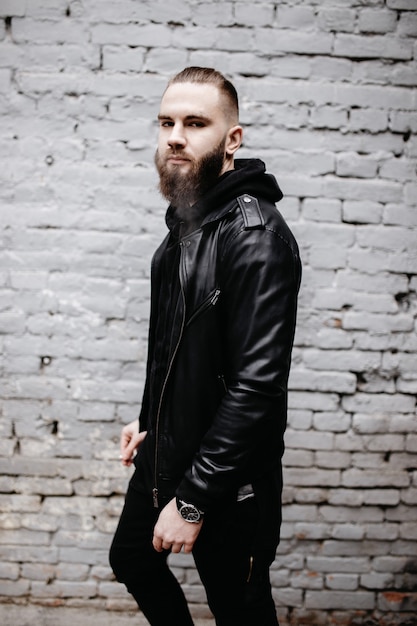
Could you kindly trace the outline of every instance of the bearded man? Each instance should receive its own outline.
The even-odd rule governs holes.
[[[155,161],[160,179],[160,190],[169,203],[166,219],[169,232],[153,257],[151,277],[151,308],[146,385],[139,419],[122,428],[121,455],[123,465],[135,465],[118,527],[111,547],[110,560],[117,579],[125,584],[152,626],[191,626],[193,622],[184,594],[166,561],[169,553],[192,553],[217,626],[274,626],[278,625],[268,572],[278,547],[281,510],[283,436],[286,424],[288,380],[301,272],[297,243],[275,205],[283,196],[273,175],[266,174],[264,163],[258,159],[234,160],[243,138],[238,116],[238,98],[234,86],[215,69],[190,67],[173,77],[162,97],[159,114],[159,138]]]

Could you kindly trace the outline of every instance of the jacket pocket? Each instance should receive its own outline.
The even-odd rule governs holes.
[[[205,312],[210,309],[216,305],[221,293],[220,289],[216,288],[211,292],[209,294],[203,301],[195,310],[190,317],[186,323],[186,327],[190,325],[197,318]]]

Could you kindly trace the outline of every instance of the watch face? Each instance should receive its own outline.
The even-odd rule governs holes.
[[[183,504],[179,510],[179,511],[184,520],[188,521],[189,522],[197,522],[200,520],[201,516],[200,512],[198,510],[195,506],[188,504]]]

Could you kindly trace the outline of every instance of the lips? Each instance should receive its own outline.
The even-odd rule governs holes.
[[[167,161],[174,164],[182,164],[190,162],[190,159],[187,158],[181,155],[172,155],[167,157]]]

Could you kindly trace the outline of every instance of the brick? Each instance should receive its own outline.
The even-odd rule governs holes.
[[[313,221],[334,222],[341,222],[342,207],[341,202],[337,200],[307,198],[303,203],[302,208],[302,212],[305,218]]]
[[[353,32],[355,24],[355,11],[351,9],[336,8],[330,7],[319,8],[318,17],[318,24],[321,29],[325,31],[346,32]]]
[[[402,36],[411,37],[415,37],[417,34],[417,11],[411,13],[406,13],[400,14],[398,26],[398,33]]]
[[[284,463],[286,467],[296,466],[297,467],[312,467],[314,464],[314,457],[312,452],[308,453],[304,450],[301,451],[293,449],[287,447],[285,452]]]
[[[28,581],[20,581],[0,581],[0,592],[1,596],[6,597],[18,597],[25,596],[29,593],[30,585]]]
[[[391,587],[393,583],[393,574],[381,574],[373,573],[371,574],[365,574],[360,577],[360,582],[363,587],[370,589],[386,589]]]
[[[406,86],[416,86],[415,68],[410,64],[404,64],[399,66],[394,70],[391,81],[393,85]]]
[[[351,424],[351,417],[340,412],[333,413],[314,413],[313,424],[315,429],[321,431],[321,430],[328,431],[339,432],[343,432],[348,430]]]
[[[366,525],[366,538],[371,540],[392,541],[398,539],[399,531],[397,524],[391,524],[385,523],[381,525],[379,524],[370,524]]]
[[[103,48],[103,68],[107,70],[134,71],[141,71],[143,67],[145,52],[141,49],[112,45],[105,45]]]
[[[359,30],[368,33],[386,33],[395,31],[397,24],[397,15],[395,11],[389,10],[384,10],[380,8],[378,9],[364,9],[359,12],[358,23]]]
[[[340,129],[342,127],[346,127],[348,120],[348,115],[346,110],[342,108],[330,106],[322,106],[311,111],[310,122],[314,128]]]
[[[335,351],[329,350],[322,352],[314,348],[304,352],[304,360],[305,364],[308,368],[320,370],[327,370],[331,361],[333,371],[351,371],[355,372],[378,368],[381,363],[381,356],[377,353],[373,352],[355,351]]]
[[[366,201],[389,202],[399,202],[402,198],[403,189],[400,184],[389,181],[375,180],[347,179],[328,177],[324,189],[324,196],[332,198],[338,198],[342,200],[350,200],[359,201],[361,198]]]
[[[365,470],[349,469],[343,472],[342,481],[344,486],[348,487],[359,488],[392,487],[407,487],[409,484],[409,476],[404,472],[386,472],[384,476],[376,470]]]
[[[307,572],[294,572],[291,577],[291,583],[292,587],[296,588],[309,589],[323,589],[324,584],[321,576],[315,573]],[[308,537],[308,534],[305,536]]]
[[[327,573],[356,574],[369,571],[369,559],[366,557],[359,557],[355,558],[349,557],[340,557],[338,558],[322,556],[313,556],[307,556],[307,565],[310,570]]]
[[[347,411],[359,412],[370,413],[378,411],[379,412],[391,412],[408,413],[414,410],[414,404],[412,396],[408,396],[405,394],[399,394],[392,396],[385,394],[374,395],[370,394],[358,394],[355,398],[351,397],[347,397],[343,399],[343,403]]]
[[[133,24],[127,24],[121,29],[118,25],[102,23],[101,24],[93,25],[91,29],[92,42],[98,44],[113,44],[120,45],[137,46],[140,41],[140,47],[152,47],[154,42],[158,41],[159,47],[168,47],[171,43],[171,35],[170,31],[165,25],[155,24],[143,24],[139,25]]]
[[[405,450],[413,453],[417,452],[417,435],[415,434],[408,434],[406,438]]]
[[[326,78],[330,80],[338,80],[341,75],[351,75],[352,71],[352,60],[341,59],[332,57],[319,56],[321,57],[313,57],[311,61],[311,75],[315,78]]]
[[[389,39],[388,37],[376,35],[372,37],[361,37],[357,35],[343,34],[337,34],[335,38],[334,53],[337,56],[356,58],[382,58],[404,60],[412,59],[412,51],[410,43],[394,38]]]
[[[277,37],[275,31],[271,29],[261,28],[256,30],[254,44],[259,51],[266,54],[271,54],[281,52],[290,53],[313,54],[330,54],[333,42],[332,35],[325,34],[317,38],[316,33],[302,32],[297,32],[289,29],[281,31],[279,37]]]
[[[389,116],[390,124],[390,128],[395,132],[405,132],[410,131],[417,132],[417,121],[416,117],[413,113],[402,111],[392,111]]]
[[[66,14],[67,7],[67,3],[63,0],[31,0],[31,3],[26,3],[26,15],[31,16],[35,16],[43,18],[48,17],[63,18]]]
[[[56,569],[54,565],[46,564],[25,564],[22,568],[22,577],[31,580],[37,580],[48,581],[54,579]]]
[[[365,533],[365,529],[361,526],[357,524],[342,524],[344,523],[334,525],[332,534],[332,538],[337,540],[346,541],[362,541],[364,537]]]
[[[292,390],[298,389],[301,390],[313,390],[346,393],[353,393],[356,388],[356,377],[348,373],[336,373],[332,372],[324,373],[323,372],[317,373],[306,370],[294,370],[290,376],[289,387]]]
[[[358,576],[354,575],[344,574],[330,574],[325,577],[325,581],[326,587],[330,589],[339,590],[352,591],[358,589]]]
[[[415,4],[414,0],[387,0],[386,3],[388,8],[398,10],[408,10],[412,11],[415,10]]]
[[[387,556],[380,556],[376,557],[373,561],[373,568],[378,572],[390,572],[395,573],[402,572],[405,570],[407,562],[407,558],[389,555]]]
[[[0,494],[0,500],[1,508],[2,512],[10,511],[31,512],[38,512],[40,509],[41,500],[39,496],[15,495],[4,495]]]
[[[297,468],[287,468],[285,474],[285,481],[288,486],[294,485],[299,486],[338,486],[340,483],[340,472],[337,470],[317,470],[312,474],[311,469]]]
[[[302,409],[324,410],[332,411],[338,409],[338,396],[334,394],[315,392],[313,393],[292,391],[289,395],[289,405],[290,409]]]
[[[390,178],[403,181],[413,181],[414,177],[414,173],[412,165],[408,160],[404,159],[385,159],[380,168],[380,176],[386,178]]]
[[[0,579],[6,579],[11,581],[19,579],[19,565],[11,563],[2,563],[0,566]]]
[[[406,251],[412,251],[414,242],[413,233],[405,229],[397,228],[391,228],[389,233],[382,233],[379,227],[369,226],[369,227],[361,229],[357,231],[357,239],[359,244],[365,248],[365,244],[385,250]]]
[[[417,539],[417,532],[415,523],[409,522],[408,524],[407,522],[400,525],[400,537],[407,540],[416,541]]]
[[[18,43],[28,42],[47,43],[83,43],[88,41],[88,34],[87,25],[82,22],[59,20],[35,20],[27,17],[26,19],[19,18],[13,19],[13,40]]]
[[[290,588],[280,588],[278,593],[273,589],[273,598],[276,604],[281,604],[287,607],[301,607],[303,603],[303,593],[301,589],[297,590]]]
[[[415,522],[415,515],[413,518],[413,508],[404,506],[404,504],[400,504],[400,505],[391,509],[387,509],[386,517],[388,522],[399,522],[403,524],[407,522],[411,523]],[[398,546],[398,551],[394,549],[393,554],[402,554],[405,544],[401,542]]]
[[[216,4],[206,3],[201,3],[201,2],[195,5],[192,15],[193,24],[207,26],[209,25],[214,26],[230,26],[233,22],[233,6],[232,2],[223,2],[221,12],[219,12]]]
[[[318,451],[315,455],[315,464],[317,467],[331,469],[343,469],[349,467],[351,459],[350,454],[346,452],[332,451],[329,452],[325,451]]]
[[[370,592],[355,591],[353,592],[332,590],[328,592],[324,591],[306,591],[305,605],[307,609],[323,609],[328,610],[336,608],[340,610],[369,610],[374,608],[374,594]]]
[[[291,410],[288,415],[288,423],[292,428],[297,429],[305,430],[309,429],[312,423],[312,419],[313,415],[312,411],[303,411]]]
[[[27,4],[26,0],[2,0],[0,7],[0,17],[24,16],[26,12],[26,4]]]
[[[234,5],[234,14],[237,24],[248,26],[252,25],[255,26],[268,26],[273,22],[274,14],[273,6],[268,3],[258,3],[255,11],[253,5],[249,6],[243,2],[236,2]]]
[[[90,4],[89,8],[93,17],[95,22],[106,22],[119,24],[144,21],[144,22],[165,23],[172,23],[179,25],[189,20],[191,15],[191,8],[188,4],[178,0],[174,0],[168,5],[160,0],[138,4],[135,0],[125,0],[119,4],[117,12],[114,9],[114,4],[109,0],[93,0]],[[159,42],[155,39],[154,45]]]
[[[400,451],[404,449],[404,443],[405,437],[402,435],[397,435],[389,434],[387,435],[375,435],[371,437],[369,436],[365,437],[364,440],[367,447],[371,452],[385,451],[388,444],[393,451]]]
[[[378,608],[383,611],[393,611],[397,614],[405,611],[409,611],[415,615],[417,608],[417,593],[395,592],[383,591],[378,598]]]
[[[343,323],[343,328],[347,330],[371,330],[374,332],[393,332],[404,331],[408,332],[412,330],[413,326],[413,322],[410,316],[406,314],[399,314],[395,316],[366,313],[367,314],[353,312],[349,312],[344,316]]]
[[[285,6],[278,6],[277,15],[277,23],[279,28],[304,29],[310,30],[314,28],[315,13],[313,7],[301,6],[296,6],[290,7],[283,5]]]
[[[386,130],[388,126],[389,115],[387,111],[372,108],[372,110],[360,108],[351,110],[349,116],[349,128],[353,131],[366,130],[372,133],[377,133]]]
[[[373,523],[382,522],[384,518],[383,512],[377,507],[362,507],[359,509],[353,506],[328,506],[324,505],[320,507],[320,513],[324,521],[331,523]],[[327,545],[329,553],[334,550],[338,555],[343,554],[342,544],[337,547],[337,541]],[[361,548],[351,547],[355,554]]]
[[[97,586],[95,582],[91,581],[76,582],[70,581],[54,581],[48,584],[43,582],[33,581],[31,587],[34,598],[63,598],[75,596],[82,598],[87,598],[94,597],[97,592]]]
[[[352,339],[347,333],[339,329],[330,329],[322,328],[317,334],[315,338],[314,347],[325,349],[345,349],[352,346]],[[318,293],[318,297],[315,300],[315,304],[319,310],[322,306],[320,303],[320,297]]]
[[[49,545],[50,541],[50,537],[49,533],[42,531],[35,531],[24,529],[20,529],[18,530],[3,530],[0,537],[0,544],[18,544],[22,546],[34,544],[39,545]]]
[[[378,166],[378,162],[375,158],[366,156],[364,157],[360,156],[355,153],[346,153],[336,158],[336,174],[339,176],[366,178],[375,178],[377,173]]]
[[[145,71],[151,71],[168,72],[172,74],[176,72],[178,67],[187,66],[187,54],[184,50],[160,49],[150,51],[149,52],[146,57],[145,67]]]

